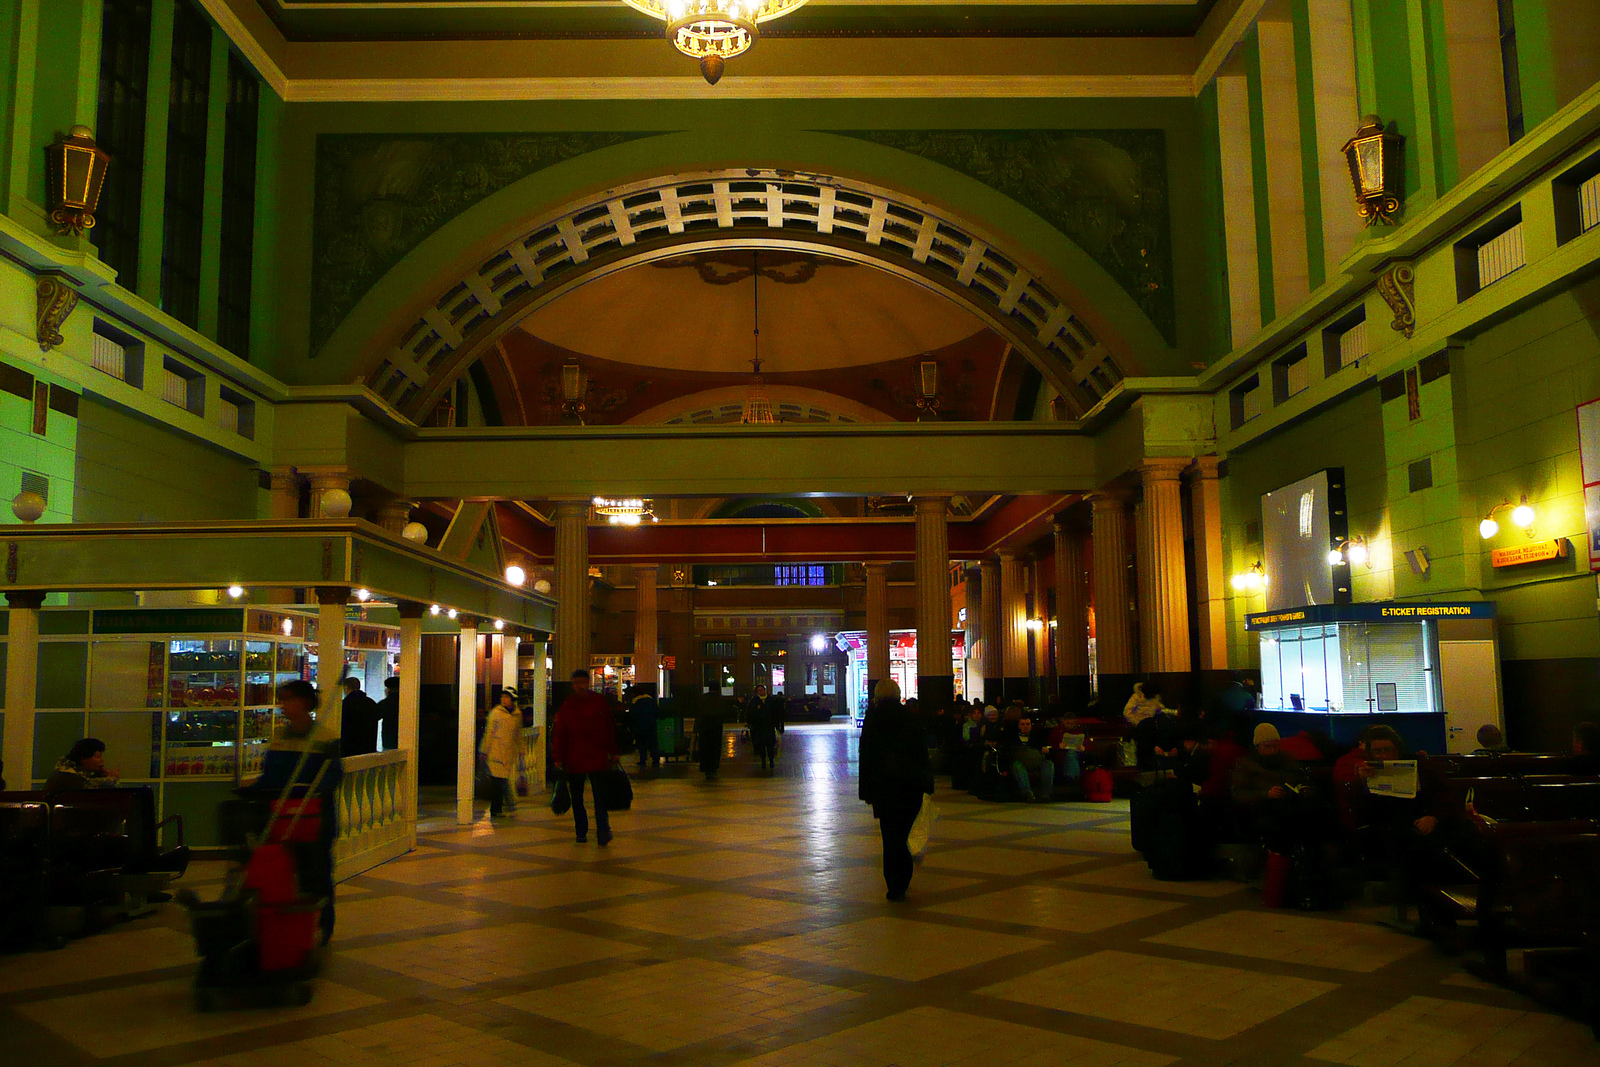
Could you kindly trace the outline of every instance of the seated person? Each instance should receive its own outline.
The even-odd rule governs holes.
[[[1073,782],[1081,776],[1082,768],[1082,754],[1088,741],[1078,721],[1069,715],[1062,718],[1050,732],[1048,743],[1058,776]]]
[[[1485,724],[1478,729],[1476,736],[1479,747],[1471,755],[1496,755],[1511,752],[1511,747],[1507,745],[1502,731],[1498,726],[1491,724]]]
[[[1053,798],[1055,767],[1050,755],[1052,748],[1047,744],[1043,731],[1035,731],[1032,717],[1025,715],[1018,721],[1017,730],[1008,747],[1009,760],[1014,782],[1023,800],[1031,802],[1045,802]]]
[[[1296,845],[1311,843],[1322,837],[1322,813],[1309,775],[1298,761],[1282,751],[1280,733],[1270,722],[1256,725],[1253,738],[1255,751],[1241,756],[1233,767],[1232,800],[1243,824],[1272,852],[1287,852]]]
[[[105,744],[94,737],[86,737],[74,743],[68,754],[56,763],[54,770],[44,784],[45,791],[69,791],[117,787],[121,776],[115,771],[108,771],[104,762]]]

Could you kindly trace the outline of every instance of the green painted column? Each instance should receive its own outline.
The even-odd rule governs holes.
[[[39,0],[8,0],[6,7],[7,58],[9,67],[4,77],[6,95],[4,115],[7,136],[4,180],[6,195],[6,213],[18,221],[31,222],[40,218],[38,206],[28,211],[28,167],[32,160],[34,83],[38,56]]]
[[[1322,196],[1319,154],[1330,149],[1322,141],[1316,117],[1316,95],[1309,9],[1306,0],[1294,0],[1291,7],[1296,70],[1297,110],[1299,118],[1303,199],[1309,288],[1314,292],[1326,282],[1325,249],[1323,237]]]
[[[285,105],[264,82],[259,97],[254,229],[252,246],[251,309],[251,361],[277,372],[279,348],[278,325],[279,162]]]
[[[150,60],[148,78],[145,150],[141,201],[137,293],[153,305],[160,307],[162,255],[164,235],[164,203],[166,178],[167,131],[171,83],[172,47],[176,0],[153,0]]]
[[[1406,152],[1417,164],[1419,184],[1415,191],[1427,201],[1436,200],[1443,186],[1440,170],[1443,147],[1441,141],[1438,102],[1441,86],[1433,71],[1437,51],[1434,44],[1433,24],[1436,20],[1429,0],[1406,0],[1405,9],[1414,125],[1407,132]]]
[[[1376,65],[1373,36],[1373,25],[1368,0],[1351,0],[1358,103],[1359,109],[1363,115],[1375,113],[1378,109],[1378,99]]]
[[[1259,35],[1253,26],[1241,45],[1246,80],[1251,131],[1251,147],[1258,265],[1262,325],[1271,322],[1276,316],[1276,297],[1273,271],[1272,226],[1266,150],[1265,119],[1262,95]]]
[[[1552,34],[1560,29],[1551,25],[1548,0],[1514,0],[1518,64],[1525,130],[1531,131],[1534,126],[1555,114],[1560,108],[1556,79],[1555,40]]]
[[[217,332],[221,253],[223,172],[226,143],[226,108],[229,86],[228,69],[231,45],[220,29],[213,28],[207,119],[206,157],[201,247],[201,265],[199,299],[199,332],[215,340]]]

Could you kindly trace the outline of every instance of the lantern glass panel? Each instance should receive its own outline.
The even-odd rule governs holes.
[[[1367,196],[1381,195],[1384,191],[1383,145],[1381,136],[1357,140],[1355,147],[1362,195]]]
[[[94,155],[91,149],[67,145],[64,154],[63,203],[68,207],[81,210],[88,208],[91,178],[93,173]]]

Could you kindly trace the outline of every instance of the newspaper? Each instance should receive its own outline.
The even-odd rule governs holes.
[[[1417,760],[1396,760],[1380,763],[1375,766],[1373,775],[1366,780],[1369,792],[1374,795],[1390,796],[1409,799],[1417,797],[1418,787]]]

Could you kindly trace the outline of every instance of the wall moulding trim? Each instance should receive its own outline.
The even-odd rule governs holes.
[[[972,75],[955,77],[875,75],[728,76],[712,87],[696,74],[682,77],[416,78],[392,79],[287,79],[279,93],[290,103],[420,102],[440,101],[481,102],[541,100],[699,99],[1012,98],[1115,98],[1192,97],[1194,83],[1188,75]]]

